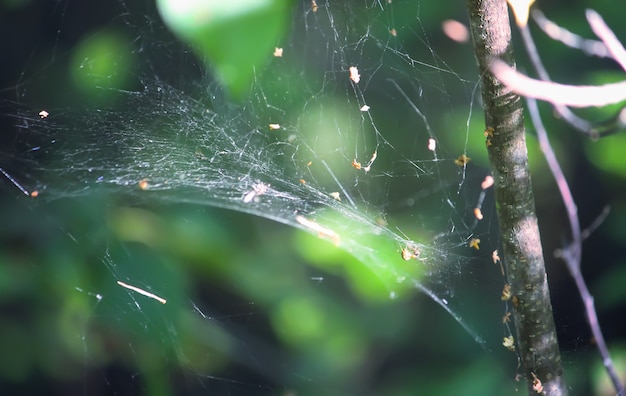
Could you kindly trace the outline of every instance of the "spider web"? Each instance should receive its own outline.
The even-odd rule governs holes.
[[[486,343],[463,312],[463,278],[475,286],[481,265],[498,275],[490,261],[497,243],[495,221],[486,204],[482,221],[475,218],[474,208],[482,206],[486,191],[480,187],[488,171],[470,163],[459,163],[459,155],[473,156],[468,143],[473,122],[480,124],[481,112],[474,113],[475,82],[473,64],[451,66],[444,55],[451,39],[436,35],[443,17],[463,17],[460,9],[432,22],[424,18],[438,16],[431,6],[413,1],[363,2],[302,2],[293,16],[292,30],[281,44],[283,56],[273,57],[267,66],[257,70],[247,103],[229,103],[218,84],[204,73],[190,52],[167,33],[154,10],[121,1],[117,17],[104,26],[123,29],[127,34],[126,48],[139,66],[114,73],[126,73],[129,82],[122,89],[110,82],[117,75],[94,75],[100,97],[84,104],[73,101],[71,91],[42,95],[38,84],[49,82],[65,54],[57,34],[49,62],[31,74],[28,67],[14,88],[17,97],[6,112],[15,127],[1,165],[5,172],[5,190],[20,195],[36,195],[23,203],[35,217],[42,212],[59,231],[66,249],[88,249],[100,265],[103,281],[77,282],[74,290],[92,302],[86,319],[79,327],[85,363],[98,365],[100,357],[89,322],[98,316],[132,327],[129,348],[138,360],[146,337],[172,347],[178,361],[192,365],[195,378],[204,385],[217,382],[223,393],[254,392],[270,395],[281,378],[274,373],[281,363],[251,364],[254,375],[231,377],[227,372],[194,366],[180,326],[187,321],[207,333],[200,338],[217,354],[240,356],[227,350],[240,339],[242,317],[245,323],[256,320],[256,308],[244,301],[228,314],[211,314],[199,299],[187,298],[182,291],[185,281],[168,269],[169,261],[151,250],[98,234],[96,226],[82,232],[78,214],[68,214],[60,208],[68,202],[84,202],[102,209],[115,230],[125,230],[127,218],[149,216],[141,209],[172,205],[213,208],[247,214],[299,228],[326,241],[325,250],[335,245],[355,257],[384,284],[390,301],[420,289],[452,315],[480,345]],[[245,355],[266,356],[264,342],[246,336]],[[72,7],[69,3],[54,13],[64,22]],[[160,271],[139,266],[136,262],[159,262]],[[116,373],[106,373],[105,381],[114,392]],[[468,246],[474,238],[481,238],[480,250]],[[138,241],[150,246],[151,236]],[[56,220],[55,210],[67,217]]]

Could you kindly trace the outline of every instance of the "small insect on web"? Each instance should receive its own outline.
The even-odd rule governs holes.
[[[246,194],[243,198],[243,202],[245,203],[249,203],[255,200],[256,200],[260,199],[260,195],[261,196],[267,192],[270,186],[264,183],[260,182],[252,185],[252,190],[247,193]]]

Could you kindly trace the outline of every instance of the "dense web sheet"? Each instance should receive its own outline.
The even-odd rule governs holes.
[[[128,72],[132,81],[123,89],[107,86],[108,76],[101,76],[98,89],[109,101],[66,105],[62,94],[52,102],[26,103],[34,80],[50,78],[45,67],[15,86],[20,107],[12,116],[16,127],[11,146],[1,165],[6,172],[4,187],[17,187],[22,195],[36,195],[35,200],[52,205],[59,201],[101,194],[120,195],[139,202],[185,203],[234,210],[303,229],[354,255],[386,284],[391,300],[415,288],[423,291],[444,308],[481,344],[485,342],[463,315],[457,286],[464,276],[474,280],[477,265],[488,265],[498,241],[489,239],[495,232],[495,221],[486,204],[480,217],[473,210],[482,205],[489,185],[480,187],[488,172],[467,162],[470,122],[481,122],[474,102],[475,80],[471,77],[472,61],[457,73],[436,50],[442,39],[450,47],[450,39],[442,35],[433,44],[429,32],[440,30],[440,21],[424,21],[421,16],[433,14],[415,2],[301,2],[295,11],[292,30],[280,46],[283,56],[274,56],[266,67],[257,69],[249,100],[242,104],[228,103],[218,85],[202,74],[192,55],[168,35],[154,11],[142,16],[123,3],[116,22],[136,35],[126,45],[141,67]],[[150,314],[145,297],[163,303],[163,310],[175,303],[190,309],[189,320],[209,322],[205,327],[214,333],[231,334],[220,327],[229,319],[212,320],[200,305],[159,295],[159,286],[145,277],[137,284],[124,273],[124,262],[133,255],[113,246],[100,254],[100,262],[130,296],[132,304],[112,303],[117,316],[143,316],[142,331],[155,332],[169,343],[176,344],[176,331],[166,319],[155,324]],[[106,302],[106,290],[88,290],[77,284],[77,290],[94,296],[94,310]],[[69,239],[90,240],[92,235],[69,235]],[[490,271],[499,276],[499,270],[491,264]],[[245,315],[253,315],[253,309],[247,306]],[[53,64],[63,54],[55,52]]]

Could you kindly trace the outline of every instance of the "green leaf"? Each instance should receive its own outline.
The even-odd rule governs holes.
[[[157,0],[158,9],[165,23],[179,38],[192,46],[197,54],[213,72],[215,76],[235,98],[243,99],[248,91],[254,78],[255,68],[260,68],[271,58],[274,48],[278,43],[289,22],[291,9],[290,2],[281,0]]]

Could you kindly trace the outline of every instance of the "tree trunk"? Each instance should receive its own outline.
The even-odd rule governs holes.
[[[516,348],[520,357],[525,378],[528,382],[529,394],[567,395],[553,317],[536,215],[529,170],[521,99],[500,83],[489,70],[489,61],[497,57],[511,65],[515,64],[511,40],[511,33],[506,0],[468,0],[467,4],[476,59],[478,63],[484,107],[487,138],[487,148],[495,183],[496,200],[502,246],[502,257],[513,296],[511,302],[516,334]]]

